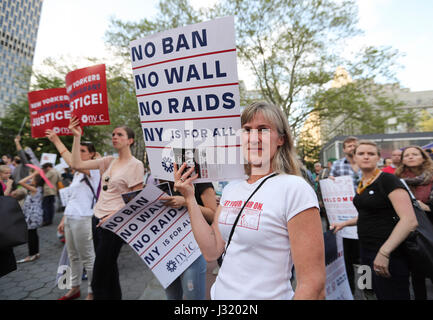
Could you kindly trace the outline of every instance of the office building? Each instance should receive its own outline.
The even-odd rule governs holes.
[[[4,116],[5,108],[13,103],[18,103],[23,100],[27,99],[27,94],[29,87],[34,54],[42,6],[42,0],[0,0],[0,117]]]

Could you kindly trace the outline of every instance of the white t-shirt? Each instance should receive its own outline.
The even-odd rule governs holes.
[[[220,300],[225,299],[242,300],[255,299],[259,300],[278,299],[291,299],[294,294],[290,281],[293,263],[287,226],[287,222],[297,214],[309,208],[315,207],[319,208],[317,197],[310,185],[302,178],[297,176],[280,174],[267,180],[251,199],[243,211],[236,227],[221,268],[211,291],[211,299]],[[248,184],[245,180],[237,180],[230,183],[224,188],[220,203],[222,209],[219,218],[219,229],[223,238],[227,242],[234,222],[243,204],[265,177],[252,184]]]
[[[72,218],[77,218],[91,216],[93,215],[92,203],[93,199],[93,194],[90,188],[83,179],[85,175],[77,171],[74,175],[72,182],[69,187],[70,188],[70,197],[66,206],[64,213],[65,216]],[[100,180],[100,174],[99,170],[90,170],[90,176],[87,177],[96,195],[98,187]]]

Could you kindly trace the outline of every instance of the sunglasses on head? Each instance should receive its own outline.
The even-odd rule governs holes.
[[[88,145],[92,145],[94,144],[90,141],[81,141],[80,143],[83,145],[90,146]]]

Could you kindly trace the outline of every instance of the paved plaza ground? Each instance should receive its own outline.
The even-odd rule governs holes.
[[[57,225],[61,218],[62,213],[58,212],[55,216],[53,225],[48,226],[37,229],[40,241],[40,259],[29,263],[18,264],[17,270],[10,273],[0,279],[0,300],[56,300],[66,293],[66,290],[60,290],[55,284],[56,274],[64,244],[60,242],[57,236]],[[123,245],[118,261],[123,300],[166,300],[165,291],[148,267],[128,245]],[[27,257],[28,251],[26,244],[14,248],[14,252],[17,260]],[[214,282],[215,276],[211,273],[216,266],[216,263],[209,263],[207,277],[208,287]],[[81,287],[81,299],[84,300],[87,294],[87,281],[83,281]]]
[[[66,290],[60,290],[55,284],[56,274],[64,244],[59,241],[56,234],[57,225],[61,218],[62,212],[57,212],[52,225],[38,229],[38,233],[40,240],[40,259],[30,263],[18,264],[18,269],[5,276],[0,279],[0,300],[56,300],[66,293]],[[123,245],[118,261],[123,300],[165,300],[166,298],[164,290],[148,267],[128,245]],[[212,272],[217,265],[216,262],[208,263],[207,272],[207,299],[209,299],[209,290],[216,277]],[[14,248],[15,255],[18,260],[26,257],[28,252],[27,245],[22,245]],[[87,281],[83,281],[81,288],[81,299],[84,300],[87,294]],[[433,286],[431,282],[427,280],[428,294],[428,299],[433,301]],[[361,293],[356,291],[354,299],[363,300]]]

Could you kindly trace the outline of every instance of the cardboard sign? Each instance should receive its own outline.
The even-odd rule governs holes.
[[[192,232],[189,216],[185,207],[177,209],[166,207],[160,199],[165,193],[157,187],[152,185],[147,185],[134,199],[129,201],[127,205],[107,220],[102,227],[115,233],[130,245],[152,271],[165,289],[194,262],[201,254]]]
[[[349,176],[341,176],[335,178],[335,180],[328,179],[320,180],[320,185],[323,201],[330,224],[343,222],[354,218],[358,216],[358,212],[353,204],[353,199],[355,195],[353,187],[353,179]],[[358,239],[357,229],[355,225],[351,227],[346,227],[338,232],[341,237],[352,239]]]
[[[173,181],[173,162],[187,161],[186,156],[191,154],[190,165],[195,165],[199,176],[196,182],[237,179],[244,176],[240,139],[240,104],[236,57],[234,17],[226,17],[215,20],[170,30],[130,42],[130,50],[135,88],[145,144],[152,174],[156,178]]]
[[[80,119],[81,126],[102,125],[106,125],[110,124],[108,108],[107,88],[106,79],[105,64],[80,69],[69,72],[66,76],[66,90],[70,100],[70,109],[73,115]]]
[[[68,128],[71,115],[69,104],[69,99],[65,88],[53,88],[55,89],[50,89],[28,92],[28,98],[30,115],[31,133],[33,138],[38,138],[45,137],[45,132],[48,128],[52,130],[58,135],[73,135]]]

